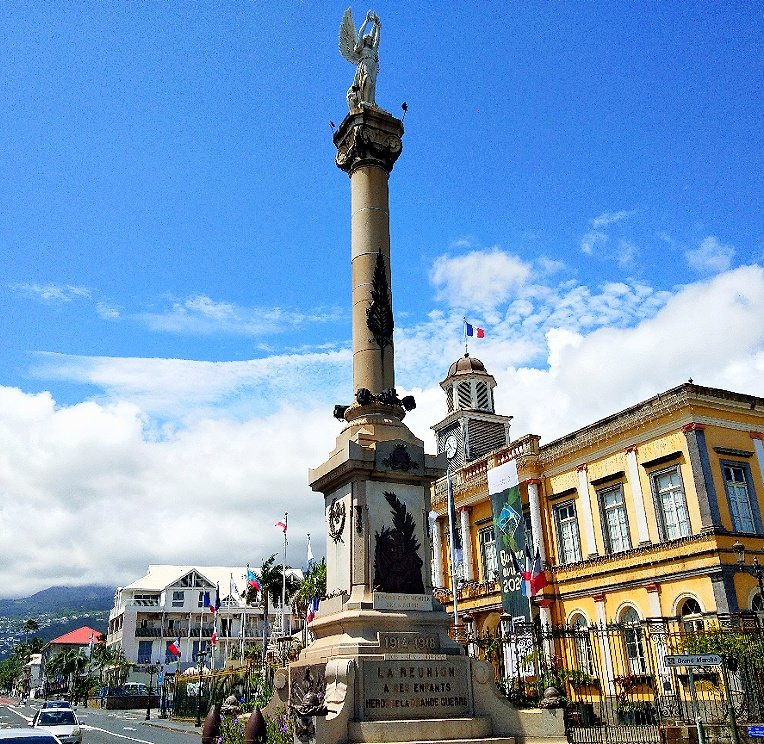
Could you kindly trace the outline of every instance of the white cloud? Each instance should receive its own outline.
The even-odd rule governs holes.
[[[202,419],[157,441],[146,427],[146,419],[137,407],[123,403],[104,405],[89,403],[59,408],[48,394],[31,395],[12,388],[0,388],[0,438],[4,443],[0,464],[0,585],[6,595],[27,595],[52,584],[125,583],[144,573],[147,563],[255,564],[281,548],[280,532],[266,528],[286,510],[290,513],[291,563],[302,565],[306,531],[317,533],[323,514],[323,499],[307,488],[307,468],[319,464],[326,456],[339,426],[328,411],[282,407],[268,416],[243,422]],[[313,543],[317,554],[324,552],[319,539]]]
[[[85,288],[71,285],[58,285],[51,283],[44,284],[30,283],[15,283],[9,285],[9,289],[49,302],[69,302],[75,299],[82,298],[91,298],[91,291]]]
[[[63,380],[92,385],[104,391],[108,399],[128,401],[153,415],[163,418],[205,414],[231,415],[240,418],[250,415],[260,415],[282,402],[302,406],[318,399],[329,401],[344,387],[349,390],[349,368],[351,357],[350,350],[286,354],[236,362],[217,362],[155,358],[89,357],[48,353],[38,353],[33,373],[41,378]]]
[[[286,510],[290,511],[292,561],[303,561],[302,535],[322,533],[322,499],[307,488],[307,468],[324,461],[341,426],[331,416],[332,403],[350,402],[350,351],[330,351],[276,356],[247,362],[216,363],[175,360],[92,358],[43,355],[38,360],[39,373],[75,382],[87,382],[102,392],[99,400],[58,407],[48,393],[35,395],[0,387],[0,584],[7,594],[26,594],[54,583],[123,582],[138,576],[149,562],[255,563],[279,549],[278,535],[260,527]],[[513,416],[512,436],[533,432],[547,441],[694,377],[695,382],[764,396],[764,269],[754,264],[666,293],[639,282],[611,282],[594,289],[569,279],[555,286],[526,285],[504,306],[485,310],[487,337],[469,346],[497,379],[497,412]],[[445,400],[438,384],[450,364],[463,353],[460,314],[437,310],[422,324],[400,328],[396,338],[398,392],[415,394],[418,406],[405,420],[433,452],[431,425],[445,416]]]
[[[441,256],[436,259],[430,274],[430,281],[437,291],[437,299],[444,302],[449,306],[463,309],[476,308],[493,308],[505,302],[512,291],[517,289],[529,278],[531,271],[530,265],[516,256],[507,253],[497,248],[485,251],[476,250],[460,256]]]
[[[698,248],[686,251],[685,256],[691,268],[701,273],[715,273],[726,271],[730,268],[735,252],[734,246],[722,244],[715,236],[708,236],[702,240]]]
[[[636,210],[622,210],[615,212],[606,212],[591,220],[591,224],[594,229],[608,226],[608,225],[623,221],[636,214]]]
[[[120,317],[120,313],[118,309],[104,302],[96,302],[96,311],[99,317],[105,320],[112,320]]]
[[[580,250],[587,255],[592,255],[596,246],[606,243],[609,240],[608,235],[601,231],[594,230],[586,233],[581,239]]]
[[[153,331],[193,334],[227,333],[254,336],[262,336],[309,325],[330,322],[343,317],[343,312],[338,308],[317,308],[310,312],[305,312],[280,308],[247,308],[223,301],[216,301],[205,295],[196,295],[173,302],[170,309],[164,312],[139,314],[135,317]]]

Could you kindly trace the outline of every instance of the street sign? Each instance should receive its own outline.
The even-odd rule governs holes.
[[[753,725],[748,727],[748,737],[764,737],[764,725]]]
[[[673,667],[705,667],[718,666],[722,664],[722,657],[718,654],[681,654],[677,655],[667,655],[664,659],[666,666]]]

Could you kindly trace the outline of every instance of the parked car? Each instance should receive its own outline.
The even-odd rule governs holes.
[[[58,700],[47,700],[43,702],[39,709],[36,710],[32,719],[32,725],[36,724],[37,718],[42,710],[47,709],[73,709],[69,701],[57,699]]]
[[[70,708],[48,708],[40,711],[30,724],[35,729],[41,729],[53,734],[64,744],[82,744],[82,730],[74,711]]]
[[[6,729],[0,729],[0,741],[4,744],[61,744],[60,740],[53,734],[47,731],[41,730],[30,730],[27,728],[8,728]]]
[[[45,700],[41,706],[41,709],[54,708],[73,708],[70,702],[65,700],[57,699],[55,700]]]

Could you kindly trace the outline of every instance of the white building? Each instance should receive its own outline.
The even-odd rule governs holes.
[[[246,590],[246,568],[163,565],[150,565],[146,575],[126,586],[116,589],[114,608],[110,611],[107,647],[120,648],[128,660],[137,664],[156,662],[167,664],[178,662],[180,668],[185,669],[197,663],[199,650],[207,653],[205,666],[222,669],[228,659],[241,659],[245,645],[263,641],[280,630],[281,606],[269,603],[267,623],[264,617],[264,606],[260,594],[256,603],[247,605],[241,595]],[[288,636],[302,629],[303,619],[292,616],[289,605],[284,610],[284,625]],[[220,607],[215,614],[205,604],[205,591],[214,605],[218,588]],[[173,655],[167,647],[179,638],[180,657]],[[302,570],[287,568],[287,574],[302,580]],[[211,644],[214,629],[217,641]]]

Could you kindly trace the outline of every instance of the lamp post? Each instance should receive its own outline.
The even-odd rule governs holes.
[[[744,571],[751,574],[756,578],[758,586],[759,599],[761,606],[758,613],[764,612],[764,571],[758,560],[758,556],[754,556],[752,566],[748,567],[745,563],[745,546],[737,539],[732,548],[735,553],[738,570]],[[761,614],[759,618],[761,622]]]
[[[198,680],[196,712],[195,727],[201,727],[201,698],[202,674],[204,666],[204,661],[208,652],[201,650],[197,653],[198,661],[198,668],[199,676]]]
[[[145,720],[150,720],[151,716],[151,700],[153,681],[153,677],[155,673],[159,670],[160,666],[159,662],[154,664],[150,663],[148,667],[148,670],[150,674],[150,680],[148,690],[147,703],[147,707],[146,711]]]

